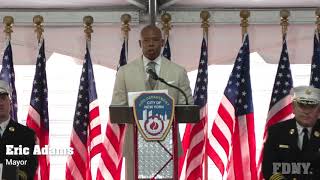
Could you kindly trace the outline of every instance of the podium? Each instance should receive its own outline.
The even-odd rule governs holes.
[[[134,162],[134,180],[148,180],[152,179],[171,180],[177,180],[178,178],[178,123],[195,123],[199,122],[200,116],[200,108],[196,105],[174,105],[174,116],[170,132],[167,135],[166,139],[162,141],[144,141],[143,138],[137,129],[137,125],[135,119],[134,111],[133,107],[114,105],[109,106],[110,118],[111,123],[124,124],[132,124],[134,128],[134,155],[135,153]],[[156,154],[155,150],[161,153]]]

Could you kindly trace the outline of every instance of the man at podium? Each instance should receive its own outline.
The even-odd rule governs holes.
[[[189,80],[185,69],[160,55],[162,47],[164,43],[162,36],[161,30],[157,27],[153,25],[146,25],[141,31],[139,43],[142,50],[143,55],[123,66],[118,70],[114,86],[112,101],[111,105],[128,105],[128,92],[136,92],[148,90],[158,90],[167,89],[169,94],[174,100],[176,104],[186,104],[185,96],[177,90],[151,78],[147,72],[150,69],[170,84],[177,86],[186,93],[189,103],[193,105],[193,100]],[[134,179],[134,161],[133,126],[129,124],[126,133],[124,149],[123,155],[126,159],[126,180]],[[180,137],[179,140],[179,154],[181,154],[181,148]]]

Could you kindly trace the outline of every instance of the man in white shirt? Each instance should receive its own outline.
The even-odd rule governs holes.
[[[16,179],[16,175],[23,179],[24,178],[32,180],[35,174],[37,166],[37,156],[33,155],[33,151],[35,143],[35,133],[31,129],[16,122],[10,118],[11,102],[10,95],[11,97],[11,91],[8,85],[4,80],[0,80],[0,161],[3,165],[3,171],[2,178],[7,180],[12,179]],[[29,149],[22,151],[14,151],[14,148],[18,149]]]
[[[112,105],[128,105],[127,92],[136,92],[148,90],[156,90],[167,89],[169,94],[174,100],[176,104],[185,104],[185,97],[177,90],[157,81],[154,81],[146,72],[147,68],[151,68],[159,76],[173,85],[177,86],[186,93],[189,103],[193,105],[193,100],[189,81],[186,70],[182,67],[170,61],[161,55],[161,50],[164,41],[160,29],[157,27],[152,25],[148,25],[141,30],[141,39],[139,40],[139,44],[142,50],[143,55],[125,65],[125,66],[120,67],[117,73],[113,92]],[[124,155],[126,159],[126,180],[134,179],[134,166],[133,161],[134,157],[133,140],[133,129],[132,125],[128,125],[126,133],[124,148]],[[179,140],[179,148],[181,153],[181,144]]]
[[[320,120],[318,119],[320,116],[320,89],[309,86],[301,86],[293,88],[294,97],[293,100],[293,112],[295,116],[293,119],[287,120],[276,124],[268,128],[268,136],[264,146],[264,151],[262,169],[265,179],[280,179],[313,180],[320,179],[320,171],[319,167],[320,155]]]

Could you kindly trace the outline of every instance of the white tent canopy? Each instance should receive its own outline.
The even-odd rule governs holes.
[[[239,1],[203,0],[198,1],[184,0],[158,0],[160,13],[166,11],[172,15],[172,29],[170,33],[170,42],[173,61],[184,66],[188,71],[197,69],[202,35],[200,13],[201,9],[208,9],[211,14],[209,33],[209,64],[232,64],[241,43],[241,32],[239,12],[239,8],[253,8],[249,20],[249,30],[251,52],[259,52],[268,63],[278,63],[282,41],[279,12],[279,7],[287,7],[292,12],[289,18],[288,39],[288,49],[291,63],[310,63],[312,54],[313,38],[316,18],[315,13],[316,7],[320,6],[320,1],[315,0],[297,1],[288,0],[276,1],[261,0],[257,1],[243,0]],[[140,30],[147,22],[148,0],[111,0],[73,1],[49,0],[44,2],[36,0],[23,1],[18,0],[0,2],[0,18],[10,14],[15,20],[12,37],[14,64],[35,64],[37,42],[32,21],[33,16],[39,14],[44,17],[44,24],[47,58],[54,52],[82,59],[84,54],[85,38],[82,20],[83,16],[90,15],[94,18],[92,41],[92,58],[94,63],[115,69],[118,61],[122,40],[120,16],[125,13],[129,13],[132,17],[131,28],[129,35],[129,60],[139,56],[141,52],[138,43]],[[3,32],[0,36],[0,41],[4,44],[5,39]]]
[[[197,25],[175,25],[171,31],[170,40],[173,61],[184,66],[189,70],[194,70],[197,68],[202,37],[202,29]],[[232,64],[234,60],[241,43],[241,30],[239,25],[217,25],[210,28],[209,33],[209,64]],[[91,45],[92,49],[92,58],[95,64],[99,64],[111,68],[115,69],[118,62],[122,40],[120,25],[110,25],[106,26],[98,26],[93,28],[92,41]],[[76,27],[45,27],[46,53],[48,58],[54,52],[82,59],[84,55],[85,40],[82,26]],[[282,39],[281,38],[281,27],[278,25],[251,25],[249,29],[251,52],[259,52],[268,63],[277,63],[279,59],[280,55]],[[313,46],[314,25],[290,25],[288,35],[288,42],[289,54],[291,63],[310,63],[312,54]],[[14,64],[34,64],[36,59],[36,52],[37,42],[33,27],[14,27],[12,37],[14,60]],[[140,30],[143,25],[132,26],[129,39],[129,60],[140,55],[140,49],[138,43]],[[4,36],[0,39],[4,41]]]

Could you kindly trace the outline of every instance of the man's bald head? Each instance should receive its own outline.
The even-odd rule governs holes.
[[[141,36],[141,38],[144,34],[152,32],[153,33],[159,35],[162,39],[162,35],[161,31],[157,26],[153,25],[148,25],[146,26],[142,29],[140,34]]]
[[[141,38],[139,41],[140,46],[142,49],[143,55],[149,59],[149,60],[153,60],[157,58],[160,54],[161,50],[162,45],[163,47],[163,42],[164,42],[162,38],[162,34],[160,29],[154,25],[146,25],[141,31]]]

